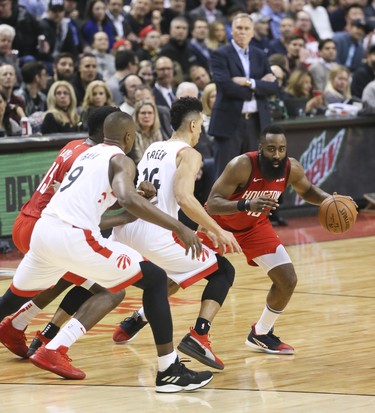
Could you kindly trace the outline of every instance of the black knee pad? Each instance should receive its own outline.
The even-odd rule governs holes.
[[[202,301],[207,300],[213,300],[217,302],[222,305],[225,299],[230,288],[233,284],[235,273],[234,267],[232,265],[227,259],[217,254],[218,270],[212,274],[206,277],[208,283],[202,294]]]
[[[76,286],[70,290],[66,295],[60,304],[59,307],[64,310],[67,314],[71,315],[75,314],[80,306],[88,299],[93,295],[91,292],[84,288],[79,286]]]
[[[167,277],[165,271],[159,267],[152,263],[148,261],[144,261],[140,263],[141,270],[143,275],[142,279],[135,283],[135,286],[144,290],[145,289],[151,288],[162,283],[167,283]]]
[[[0,321],[5,317],[10,315],[18,311],[20,307],[21,307],[27,302],[31,300],[31,297],[24,297],[16,295],[9,289],[8,289],[0,299]]]

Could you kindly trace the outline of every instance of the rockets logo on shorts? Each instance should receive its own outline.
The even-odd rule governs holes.
[[[201,257],[200,257],[202,262],[203,262],[207,261],[205,260],[208,259],[209,255],[209,252],[205,249],[203,247],[202,252]]]
[[[117,267],[120,269],[125,270],[129,265],[130,267],[131,262],[130,258],[126,255],[125,254],[121,254],[121,255],[117,257],[116,262],[117,260]]]

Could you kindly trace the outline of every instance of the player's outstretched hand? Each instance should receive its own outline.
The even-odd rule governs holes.
[[[252,212],[259,212],[264,213],[268,215],[272,215],[272,211],[277,209],[277,207],[279,207],[277,200],[268,197],[262,196],[261,196],[250,201],[250,208]]]
[[[175,231],[179,239],[181,240],[185,247],[185,255],[188,255],[190,250],[192,259],[199,258],[202,252],[202,244],[199,238],[194,231],[193,231],[181,223],[178,230]]]
[[[225,230],[221,230],[219,233],[215,234],[217,237],[217,243],[221,254],[224,254],[225,252],[230,253],[228,252],[235,253],[241,253],[242,251],[241,247],[240,246],[234,236],[231,232]]]

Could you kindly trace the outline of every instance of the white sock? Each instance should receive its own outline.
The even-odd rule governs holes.
[[[272,309],[266,304],[262,314],[259,320],[256,324],[255,328],[257,336],[258,335],[264,335],[268,333],[271,329],[281,313],[284,311],[277,311]]]
[[[144,312],[144,308],[143,307],[138,310],[137,311],[137,312],[141,317],[143,321],[148,322],[148,321],[146,317]]]
[[[30,302],[25,303],[12,318],[11,322],[14,328],[24,331],[32,319],[36,317],[36,315],[42,310],[38,307],[37,307],[33,301],[28,301]]]
[[[176,351],[174,349],[173,352],[168,354],[169,355],[162,356],[158,356],[158,369],[161,373],[162,372],[168,369],[170,365],[174,363],[176,361],[177,355]]]
[[[61,346],[69,347],[82,336],[86,333],[86,330],[82,324],[76,319],[72,318],[59,332],[46,346],[47,349],[54,350],[58,349]]]

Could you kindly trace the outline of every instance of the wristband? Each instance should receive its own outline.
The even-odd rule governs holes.
[[[251,211],[250,210],[250,200],[248,199],[244,200],[241,200],[237,202],[237,209],[242,212],[246,211],[247,212]]]

